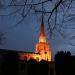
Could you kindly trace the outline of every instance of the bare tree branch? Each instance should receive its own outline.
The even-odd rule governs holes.
[[[17,0],[11,0],[7,5],[3,5],[0,0],[0,5],[1,3],[0,7],[1,11],[0,12],[8,9],[12,9],[13,7],[13,11],[11,12],[9,12],[10,10],[7,11],[10,13],[0,13],[0,17],[4,16],[3,17],[11,16],[15,14],[19,14],[20,17],[21,15],[21,19],[19,19],[19,21],[15,24],[12,26],[8,27],[9,30],[18,26],[18,25],[22,25],[21,24],[25,19],[27,16],[27,15],[32,14],[30,11],[33,11],[33,15],[36,15],[38,18],[39,14],[43,13],[45,17],[46,15],[48,22],[48,30],[51,38],[52,34],[56,33],[54,34],[58,33],[64,38],[65,38],[65,34],[64,31],[66,28],[69,29],[75,29],[75,26],[73,27],[72,28],[70,24],[70,27],[65,24],[68,22],[72,22],[72,24],[75,20],[75,14],[73,13],[69,13],[69,11],[72,10],[70,9],[75,7],[71,5],[73,4],[75,0],[56,0],[55,4],[53,1],[54,1],[55,0],[46,0],[42,1],[42,0],[36,2],[33,0],[30,1],[32,2],[28,3],[28,0],[23,0],[23,3],[22,4],[17,2]],[[43,6],[44,10],[42,10],[42,2],[43,4],[44,5],[50,3],[54,6],[51,7],[50,9],[48,5],[48,7]],[[59,20],[59,16],[63,17],[62,18],[61,21]],[[70,38],[73,39],[75,38]],[[53,2],[53,4],[51,3]],[[46,10],[47,9],[49,10]]]
[[[27,4],[25,4],[29,6],[32,5],[37,5],[48,2],[49,1],[53,1],[51,0],[45,0],[47,1],[43,1],[38,3],[32,4],[34,3]],[[24,6],[24,4],[22,5],[7,5],[10,6]]]
[[[49,19],[50,19],[53,13],[59,6],[62,2],[64,0],[60,0],[52,10],[50,15],[48,19],[48,23],[49,23]]]

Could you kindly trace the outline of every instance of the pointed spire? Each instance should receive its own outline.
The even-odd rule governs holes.
[[[44,25],[43,16],[42,19],[40,30],[39,42],[46,42],[45,34],[44,29]]]
[[[43,17],[42,20],[40,30],[40,36],[45,36],[44,27]]]

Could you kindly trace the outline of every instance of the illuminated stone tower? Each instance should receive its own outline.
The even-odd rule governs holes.
[[[39,41],[36,45],[36,49],[35,53],[40,53],[40,58],[38,59],[42,60],[42,59],[47,61],[51,61],[51,50],[48,43],[46,42],[46,38],[44,30],[44,26],[43,17],[42,20],[40,30]]]
[[[46,39],[44,30],[44,26],[43,17],[42,20],[40,30],[39,40],[37,44],[36,43],[35,51],[33,52],[25,52],[19,53],[20,59],[23,60],[28,59],[26,60],[33,59],[34,59],[38,61],[41,61],[42,59],[46,61],[51,61],[51,50],[48,43],[47,44]]]

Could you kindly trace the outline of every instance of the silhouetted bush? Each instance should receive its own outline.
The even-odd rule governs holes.
[[[72,68],[71,65],[72,67],[71,61],[72,63],[71,58],[71,53],[69,52],[65,52],[62,51],[58,52],[55,56],[55,67],[56,75],[71,75],[72,74],[71,70],[72,72]]]
[[[48,75],[49,70],[49,66],[48,62],[43,60],[39,62],[35,61],[37,60],[31,59],[28,61],[28,75]]]
[[[39,64],[40,68],[39,66],[40,74],[41,75],[48,75],[49,69],[49,65],[47,61],[41,60]]]
[[[38,64],[36,60],[32,59],[31,58],[28,62],[28,75],[37,75],[38,72],[37,67]]]

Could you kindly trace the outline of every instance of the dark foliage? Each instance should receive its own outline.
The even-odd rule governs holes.
[[[65,52],[62,51],[58,52],[55,56],[55,67],[56,75],[75,75],[74,69],[75,67],[72,67],[75,65],[74,61],[75,63],[75,57],[70,55],[72,54],[69,52]]]
[[[48,72],[49,66],[48,62],[43,60],[39,62],[35,61],[37,60],[31,59],[28,61],[28,75],[48,75]]]

